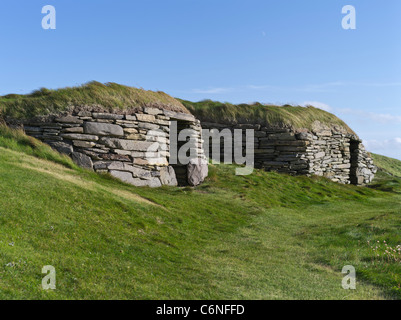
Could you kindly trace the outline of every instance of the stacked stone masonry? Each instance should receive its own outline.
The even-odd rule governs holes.
[[[202,182],[207,175],[207,165],[202,147],[200,122],[189,114],[173,112],[168,110],[153,108],[141,108],[133,114],[121,114],[89,111],[78,108],[62,115],[45,117],[24,122],[24,129],[27,134],[41,140],[60,152],[69,155],[80,166],[98,172],[107,173],[127,183],[137,186],[159,187],[163,185],[174,186],[178,184],[174,168],[169,164],[170,152],[170,129],[171,121],[176,121],[188,124],[192,130],[192,135],[198,139],[197,159],[192,159],[185,172],[186,176],[180,176],[182,184],[196,185]]]
[[[377,170],[359,138],[354,134],[338,126],[327,127],[316,120],[311,130],[295,130],[285,127],[269,127],[258,124],[229,124],[201,122],[190,114],[173,112],[165,109],[149,108],[136,108],[134,113],[124,114],[102,112],[95,108],[74,108],[62,115],[42,117],[24,122],[24,129],[27,134],[45,142],[60,152],[69,155],[79,166],[99,172],[108,173],[123,181],[136,186],[158,187],[164,185],[199,185],[208,174],[206,154],[203,149],[202,129],[228,129],[232,132],[236,129],[242,130],[242,151],[245,155],[246,137],[246,129],[254,130],[254,167],[295,175],[314,175],[323,176],[340,183],[362,185],[371,182]],[[185,129],[190,129],[192,137],[196,139],[196,156],[187,163],[170,163],[171,153],[170,130],[176,128],[176,134]],[[220,140],[217,148],[220,152],[220,159],[224,159],[224,141]],[[209,141],[209,156],[216,141]],[[178,142],[178,148],[186,143]],[[178,125],[172,127],[172,120]]]
[[[315,175],[327,177],[333,181],[345,184],[363,185],[371,182],[377,170],[359,138],[354,134],[348,133],[343,127],[327,127],[316,120],[311,130],[294,130],[290,128],[267,127],[257,124],[227,124],[202,122],[202,127],[210,130],[215,129],[221,131],[225,129],[231,130],[238,129],[242,130],[242,151],[245,155],[246,129],[254,129],[254,164],[256,168],[262,168],[268,171],[274,171],[296,175]],[[220,159],[224,159],[224,144],[222,139],[220,143]],[[212,156],[213,141],[209,141],[209,154]]]

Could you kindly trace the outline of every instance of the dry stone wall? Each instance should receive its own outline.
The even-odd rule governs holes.
[[[259,124],[229,124],[201,122],[191,115],[157,108],[136,108],[133,112],[117,113],[103,112],[96,107],[80,107],[71,109],[62,115],[42,117],[23,122],[23,126],[26,133],[43,141],[62,153],[69,155],[79,166],[98,172],[108,173],[125,182],[138,186],[158,187],[164,185],[199,185],[208,174],[208,163],[203,149],[202,128],[219,130],[228,129],[233,132],[236,128],[242,130],[242,151],[245,156],[246,138],[246,129],[254,130],[254,167],[295,175],[319,175],[340,183],[362,185],[371,182],[377,170],[359,138],[342,127],[334,126],[328,127],[315,120],[311,130],[294,130],[289,127],[270,127]],[[178,135],[183,129],[190,129],[190,134],[186,141],[180,141],[176,147],[180,148],[191,139],[196,139],[196,157],[190,159],[189,163],[171,162],[172,140],[170,134]],[[220,151],[220,159],[224,159],[224,140],[219,141],[209,141],[209,155],[211,155],[216,142]],[[172,127],[172,120],[176,125]]]
[[[192,170],[186,170],[184,178],[181,174],[181,180],[187,184],[194,185],[201,183],[207,175],[207,162],[205,167],[204,154],[201,139],[201,123],[189,114],[173,112],[168,110],[153,108],[137,108],[136,113],[124,114],[101,112],[95,112],[89,108],[77,108],[63,115],[42,117],[24,122],[23,127],[26,133],[48,144],[59,152],[69,155],[80,166],[98,172],[109,173],[113,176],[127,183],[137,186],[159,187],[163,185],[174,186],[178,184],[175,169],[169,164],[170,152],[170,129],[171,121],[186,123],[191,127],[193,136],[200,140],[197,150],[198,157],[191,162]],[[202,171],[202,176],[196,175],[197,171]],[[195,166],[195,175],[192,171]]]
[[[290,128],[268,127],[258,124],[227,124],[202,122],[202,127],[210,130],[215,129],[219,130],[228,129],[232,131],[239,129],[243,131],[243,142],[242,152],[245,153],[246,129],[254,129],[254,162],[256,168],[262,168],[268,171],[274,171],[296,175],[315,175],[324,176],[336,182],[347,184],[351,183],[359,185],[366,184],[371,182],[377,170],[357,135],[348,133],[343,127],[328,127],[316,121],[313,126],[312,130],[306,130],[297,131]],[[220,143],[220,158],[224,160],[224,145],[222,139]],[[211,155],[214,142],[209,141]]]

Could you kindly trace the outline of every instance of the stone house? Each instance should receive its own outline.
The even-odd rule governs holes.
[[[69,155],[80,166],[101,173],[108,172],[113,176],[127,183],[137,186],[159,187],[163,185],[198,185],[204,180],[208,172],[201,139],[201,123],[184,108],[181,112],[160,108],[138,107],[133,111],[108,112],[98,107],[86,107],[70,107],[69,111],[56,115],[40,116],[23,122],[22,126],[26,134],[41,140],[60,152]],[[190,129],[191,136],[196,138],[199,142],[196,146],[197,157],[190,158],[189,163],[183,164],[178,163],[170,164],[170,126],[174,120],[177,130]]]
[[[371,158],[357,135],[343,127],[335,125],[331,126],[325,125],[316,120],[313,124],[311,130],[303,129],[295,129],[289,126],[269,126],[253,123],[221,123],[201,121],[202,128],[220,130],[228,129],[232,131],[236,129],[242,130],[244,142],[246,138],[245,134],[247,129],[254,129],[254,167],[294,175],[315,175],[327,177],[333,181],[345,184],[363,185],[371,182],[377,170]],[[224,159],[224,140],[220,140],[220,159]],[[215,142],[209,141],[209,154],[213,154],[211,148]],[[243,144],[243,153],[246,148]]]
[[[187,103],[173,98],[160,92],[145,91],[116,84],[90,83],[79,88],[68,89],[71,95],[69,98],[63,97],[57,108],[48,105],[47,95],[55,92],[40,92],[43,98],[40,105],[34,107],[37,115],[24,120],[10,116],[3,117],[9,125],[22,127],[27,134],[41,140],[60,152],[69,155],[79,166],[102,173],[109,173],[113,176],[135,186],[158,187],[164,185],[187,185],[196,186],[204,180],[208,173],[207,155],[212,156],[212,147],[217,145],[220,155],[224,155],[224,140],[216,141],[203,141],[202,129],[208,130],[212,129],[219,130],[226,129],[230,131],[241,130],[243,138],[242,153],[246,152],[246,130],[251,129],[253,133],[253,164],[256,168],[296,175],[317,175],[326,177],[336,182],[347,184],[363,185],[371,182],[377,169],[358,136],[344,123],[333,115],[315,108],[265,106],[260,104],[231,106],[222,105],[220,114],[215,102],[210,110],[201,103],[198,109]],[[106,108],[98,104],[69,106],[77,90],[84,90],[89,98],[96,95],[98,90],[104,90],[108,99],[119,97]],[[10,103],[4,114],[14,115],[13,110],[21,110],[19,104],[22,99],[26,99],[24,108],[29,109],[32,102],[30,95],[14,100],[12,94]],[[176,158],[176,151],[187,145],[188,140],[192,142],[188,163]],[[148,100],[142,103],[132,100],[131,94],[144,96]],[[301,125],[293,125],[295,118],[303,118],[309,120]],[[190,131],[183,141],[176,141],[177,135]],[[136,107],[121,107],[121,101]],[[204,144],[210,145],[210,150],[204,151]],[[120,107],[114,109],[115,103],[120,103]],[[316,118],[328,120],[323,123]],[[114,90],[121,90],[118,96]],[[243,116],[236,118],[236,113]]]

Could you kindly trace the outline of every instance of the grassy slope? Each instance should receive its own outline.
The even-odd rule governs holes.
[[[383,156],[382,155],[372,154],[372,157],[376,165],[377,167],[378,165],[379,170],[389,173],[394,176],[399,177],[401,177],[401,161],[399,160]]]
[[[387,177],[383,174],[377,183],[387,192],[368,188],[339,185],[322,178],[293,177],[259,171],[246,177],[235,176],[233,166],[213,166],[207,182],[196,189],[165,187],[158,190],[128,186],[105,176],[101,176],[78,169],[66,159],[47,149],[35,152],[42,145],[26,143],[22,134],[7,135],[3,131],[0,146],[0,298],[98,299],[109,298],[136,299],[145,298],[214,299],[352,299],[359,298],[368,299],[400,297],[401,264],[381,262],[373,257],[367,241],[385,240],[392,245],[400,244],[401,240],[400,179]],[[357,290],[347,291],[341,288],[341,268],[348,264],[354,265],[358,273]],[[57,290],[48,292],[41,289],[41,270],[44,265],[54,265],[57,271]],[[29,154],[55,160],[67,166],[34,157]]]
[[[141,106],[146,106],[163,107],[175,111],[188,112],[179,101],[162,92],[156,92],[143,90],[114,83],[108,83],[104,84],[93,81],[78,87],[64,88],[56,90],[51,90],[43,88],[27,95],[10,94],[5,96],[0,96],[0,119],[2,114],[6,116],[17,118],[30,118],[39,115],[43,115],[60,112],[65,110],[70,106],[100,105],[105,109],[110,111],[118,109],[129,109]]]
[[[304,128],[311,129],[313,122],[317,120],[330,126],[335,125],[341,126],[351,133],[353,132],[341,119],[330,113],[312,106],[305,107],[288,105],[284,106],[264,105],[259,103],[234,105],[229,103],[224,103],[208,100],[197,102],[193,102],[180,100],[187,109],[198,118],[203,121],[216,122],[216,118],[221,123],[255,123],[273,126],[291,126],[295,128]]]

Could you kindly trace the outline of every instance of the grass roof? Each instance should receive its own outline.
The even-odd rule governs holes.
[[[317,120],[330,127],[337,126],[341,126],[348,132],[354,134],[354,132],[347,126],[345,122],[340,119],[336,116],[330,113],[312,106],[307,107],[286,105],[282,106],[270,105],[261,104],[261,103],[235,105],[230,103],[223,103],[210,100],[204,100],[196,103],[190,101],[180,100],[187,109],[196,117],[202,121],[224,123],[230,124],[245,123],[255,123],[271,127],[291,127],[295,129],[299,129],[304,128],[310,130],[312,129],[312,124]]]
[[[4,96],[0,96],[0,116],[6,116],[18,119],[28,119],[40,115],[45,115],[57,113],[65,111],[72,106],[100,106],[108,111],[129,110],[145,106],[166,109],[178,112],[189,113],[180,102],[163,92],[155,92],[122,85],[115,83],[101,83],[94,81],[75,87],[69,87],[53,90],[42,88],[26,95],[10,94]]]
[[[331,113],[311,106],[305,107],[287,105],[283,106],[267,105],[258,103],[237,105],[206,100],[198,102],[192,102],[173,98],[165,93],[159,91],[155,92],[113,83],[101,83],[94,81],[75,87],[68,87],[54,90],[43,88],[26,95],[10,94],[0,97],[0,118],[7,117],[18,119],[29,119],[34,117],[60,113],[68,110],[72,107],[96,107],[108,112],[130,112],[140,107],[154,107],[178,112],[191,113],[200,120],[205,121],[231,124],[242,123],[255,123],[272,127],[291,127],[295,129],[303,128],[311,130],[313,123],[317,120],[328,126],[340,126],[350,133],[354,133],[344,122]]]

